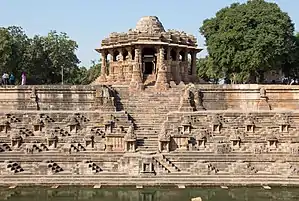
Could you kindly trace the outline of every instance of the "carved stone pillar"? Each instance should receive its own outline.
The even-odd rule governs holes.
[[[133,65],[133,69],[132,78],[130,84],[130,89],[135,90],[140,90],[144,89],[144,86],[142,81],[141,72],[141,50],[142,49],[139,48],[135,49],[135,61]]]
[[[124,73],[125,81],[130,82],[132,77],[133,67],[134,60],[133,59],[132,53],[132,49],[133,48],[130,47],[126,48],[126,49],[128,53],[127,65],[124,70]]]
[[[188,64],[188,51],[186,50],[184,50],[184,53],[182,67],[182,76],[184,80],[184,82],[188,82],[190,81],[189,79]]]
[[[182,79],[181,76],[180,61],[179,62],[180,53],[179,55],[180,49],[177,49],[176,52],[176,59],[175,59],[177,63],[176,64],[176,74],[175,78],[176,76],[176,81],[177,83],[181,82]]]
[[[104,82],[106,81],[107,69],[107,54],[106,52],[102,52],[101,55],[101,59],[102,63],[101,68],[101,72],[100,81]]]
[[[195,77],[197,76],[196,61],[196,56],[197,52],[195,51],[191,53],[191,72],[192,76],[196,76]]]
[[[114,82],[115,78],[114,69],[113,54],[113,52],[111,49],[109,52],[110,59],[109,60],[109,75],[107,79],[108,82]]]
[[[166,65],[164,61],[164,49],[162,46],[159,51],[159,61],[158,74],[157,79],[155,85],[156,90],[163,91],[167,90],[169,87],[169,85],[167,81],[167,69]]]
[[[119,60],[117,61],[123,61],[124,60],[123,51],[122,49],[118,49],[119,55]]]

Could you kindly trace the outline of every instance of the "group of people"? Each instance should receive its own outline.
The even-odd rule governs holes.
[[[11,74],[10,72],[10,76],[7,72],[4,72],[2,76],[2,80],[1,81],[2,85],[15,85],[15,77],[12,72]],[[26,74],[24,71],[21,76],[21,85],[25,85],[26,83]]]

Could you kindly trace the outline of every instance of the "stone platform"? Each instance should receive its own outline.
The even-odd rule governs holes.
[[[299,86],[281,85],[191,85],[176,85],[163,92],[158,92],[150,87],[140,91],[131,91],[129,86],[111,85],[107,86],[15,86],[0,88],[0,168],[1,178],[0,185],[161,185],[184,185],[188,186],[219,185],[299,185],[299,126]]]

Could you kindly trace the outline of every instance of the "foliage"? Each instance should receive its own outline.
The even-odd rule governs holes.
[[[92,65],[87,71],[87,68],[83,67],[81,67],[79,72],[78,72],[80,76],[78,76],[79,80],[76,82],[84,85],[89,84],[96,80],[96,78],[100,76],[101,67],[101,63],[100,62],[96,63],[95,61],[92,61]]]
[[[69,84],[81,84],[80,79],[86,75],[81,73],[87,73],[87,70],[85,71],[78,67],[79,62],[80,62],[75,53],[75,52],[78,47],[77,43],[69,38],[66,33],[57,33],[56,31],[52,31],[46,36],[39,36],[37,35],[31,38],[27,37],[26,35],[20,27],[10,27],[6,28],[0,28],[0,69],[2,73],[6,72],[15,74],[17,81],[23,71],[27,73],[29,84],[57,84],[62,82],[62,72],[63,70],[64,83]]]
[[[206,44],[208,48],[209,56],[206,62],[210,65],[204,65],[206,76],[211,77],[220,78],[220,77],[229,79],[232,83],[241,83],[248,82],[253,83],[262,81],[264,73],[270,70],[281,70],[286,71],[287,64],[293,63],[293,55],[296,48],[294,41],[294,27],[288,14],[281,11],[277,4],[273,3],[269,3],[263,0],[252,0],[243,4],[235,3],[228,7],[221,9],[213,18],[205,20],[200,30],[206,39]]]

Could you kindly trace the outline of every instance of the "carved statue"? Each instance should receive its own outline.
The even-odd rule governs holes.
[[[170,141],[170,136],[167,132],[166,127],[166,122],[165,122],[161,125],[161,129],[158,137],[159,139],[159,141]]]
[[[262,87],[261,89],[260,87],[260,98],[266,98],[267,97],[266,94],[266,89]]]
[[[124,137],[126,141],[127,140],[136,140],[136,138],[137,138],[135,133],[134,132],[134,126],[135,125],[131,124],[128,129],[127,132]]]

